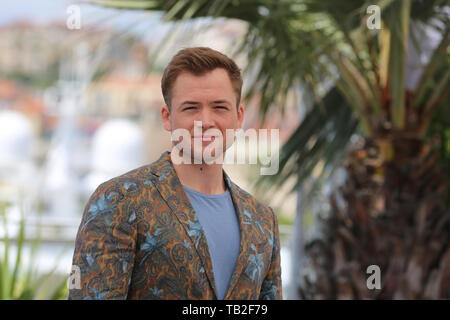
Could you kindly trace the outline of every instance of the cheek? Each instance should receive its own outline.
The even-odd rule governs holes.
[[[194,123],[194,119],[193,119],[189,117],[179,117],[176,116],[171,119],[171,124],[172,130],[174,130],[180,128],[191,130],[192,127],[193,129]]]
[[[231,136],[227,137],[227,132],[226,134],[227,129],[232,129],[235,131],[239,129],[239,123],[236,117],[231,117],[226,121],[222,122],[220,125],[220,130],[222,134],[224,140],[226,140],[226,144],[232,143],[234,140],[233,136]]]
[[[236,115],[234,115],[227,119],[226,126],[224,127],[228,128],[232,128],[235,129],[239,127],[239,123],[238,119]]]

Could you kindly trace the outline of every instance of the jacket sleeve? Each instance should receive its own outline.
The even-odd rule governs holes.
[[[272,254],[271,264],[264,280],[263,281],[260,294],[259,299],[264,300],[282,300],[282,284],[281,275],[280,252],[280,247],[279,234],[278,221],[276,216],[271,208],[270,208],[273,218],[272,245],[273,245]]]
[[[128,208],[129,203],[124,194],[124,188],[110,181],[101,184],[91,196],[86,206],[77,234],[73,259],[72,272],[69,282],[69,300],[76,299],[126,299],[133,269],[136,240],[136,227],[134,222],[136,218],[134,211],[130,216]]]

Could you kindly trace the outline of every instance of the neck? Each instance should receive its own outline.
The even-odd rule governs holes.
[[[209,164],[211,165],[203,164],[176,164],[172,160],[172,164],[181,183],[191,189],[208,194],[219,194],[224,193],[226,189],[222,168],[223,164]]]

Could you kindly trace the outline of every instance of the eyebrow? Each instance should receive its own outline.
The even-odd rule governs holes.
[[[179,111],[183,106],[188,105],[198,105],[201,103],[194,101],[185,101],[181,103],[177,108]]]
[[[213,104],[224,104],[222,103],[228,104],[232,104],[226,100],[215,100],[214,102],[213,100]]]
[[[191,104],[197,105],[201,103],[194,101],[184,101],[180,106],[187,105],[185,104],[193,105]]]

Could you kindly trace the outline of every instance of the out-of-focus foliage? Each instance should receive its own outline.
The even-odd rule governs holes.
[[[13,248],[8,234],[6,210],[7,203],[0,203],[0,207],[1,223],[4,227],[4,238],[1,239],[0,248],[2,249],[0,259],[0,300],[10,299],[14,300],[18,299],[22,300],[52,300],[65,299],[68,293],[67,284],[67,277],[62,277],[55,274],[55,269],[48,273],[41,275],[37,274],[35,262],[36,262],[36,254],[39,249],[40,242],[39,237],[30,241],[31,248],[27,266],[23,262],[23,252],[27,242],[25,230],[25,220],[23,217],[20,221],[18,235],[15,240],[16,248]],[[12,264],[10,260],[13,252],[15,253],[15,258]]]
[[[336,150],[342,150],[349,140],[351,129],[356,133],[353,117],[359,121],[359,133],[365,135],[376,135],[388,128],[404,130],[415,130],[423,137],[434,113],[440,109],[448,84],[448,71],[436,80],[435,76],[446,56],[449,32],[448,13],[444,10],[448,2],[443,0],[425,1],[371,1],[353,0],[347,1],[319,0],[247,0],[233,1],[211,0],[178,1],[142,0],[96,0],[92,3],[120,8],[160,11],[165,13],[164,19],[168,21],[182,21],[203,17],[239,19],[248,23],[248,30],[237,53],[245,52],[248,56],[247,71],[254,75],[254,81],[250,84],[246,97],[260,96],[260,113],[263,120],[270,108],[277,108],[283,112],[289,92],[297,89],[300,84],[313,95],[317,107],[311,108],[307,118],[323,119],[320,124],[313,127],[304,120],[299,128],[282,150],[280,176],[298,176],[298,185],[306,176],[310,176],[314,168],[311,164],[319,155],[326,165],[320,171],[326,176],[341,158]],[[421,41],[410,26],[419,23],[431,26],[442,34],[442,42],[426,68],[423,76],[415,90],[406,92],[404,82],[406,53],[405,49],[409,38]],[[381,30],[369,30],[366,24],[368,17],[366,10],[370,5],[378,5],[381,10]],[[287,180],[268,175],[266,186],[271,185],[276,187]],[[336,112],[330,112],[338,96],[343,97],[343,107],[336,106]],[[343,108],[349,108],[353,111],[347,117],[337,114]],[[336,86],[339,92],[324,90],[324,81],[329,84],[325,87]],[[331,105],[324,105],[326,91],[331,95],[327,100]],[[305,144],[305,131],[309,133],[311,140]]]

